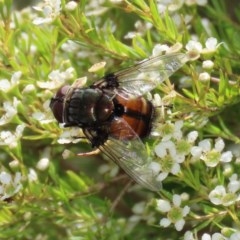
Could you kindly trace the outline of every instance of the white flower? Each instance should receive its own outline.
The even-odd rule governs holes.
[[[92,16],[98,16],[104,14],[107,10],[108,12],[109,8],[102,5],[105,3],[105,0],[101,0],[95,1],[97,0],[92,0],[87,2],[89,3],[87,5],[86,3],[85,12],[85,13],[87,17]]]
[[[203,48],[201,43],[200,42],[193,40],[191,40],[186,44],[187,54],[190,60],[195,60],[200,57],[201,51],[202,53],[202,48]]]
[[[49,158],[45,157],[41,158],[38,162],[36,166],[36,168],[42,171],[46,170],[49,166]]]
[[[228,240],[239,240],[240,238],[240,231],[237,231],[233,233]]]
[[[208,38],[205,44],[207,49],[215,51],[215,50],[217,46],[217,39],[212,37],[211,37],[209,38]]]
[[[81,129],[76,127],[71,127],[73,128],[66,129],[68,130],[64,129],[63,130],[60,136],[59,135],[58,143],[61,144],[76,143],[80,141],[81,140],[80,137],[83,137],[83,134]]]
[[[148,168],[150,169],[156,174],[160,172],[161,168],[160,164],[157,162],[153,161],[149,164]]]
[[[17,193],[19,192],[22,187],[21,181],[22,179],[21,173],[20,172],[16,172],[15,176],[13,176],[10,174],[4,171],[2,172],[0,172],[0,200],[4,200],[9,198],[13,196]]]
[[[165,141],[170,139],[171,138],[172,138],[177,140],[182,138],[182,131],[181,129],[183,125],[183,121],[181,120],[179,120],[174,123],[175,124],[170,123],[164,124],[162,128],[162,133],[163,139],[161,140]]]
[[[0,175],[0,181],[1,183],[6,185],[10,183],[12,179],[11,175],[10,174],[5,172],[1,172]]]
[[[10,122],[15,115],[17,115],[17,108],[20,103],[20,102],[15,96],[13,99],[13,102],[8,101],[4,102],[3,103],[3,112],[5,112],[5,114],[2,114],[1,118],[0,119],[0,126]]]
[[[193,5],[197,5],[204,6],[207,4],[207,0],[185,0],[185,4],[189,6]]]
[[[45,0],[42,2],[40,2],[38,6],[33,7],[35,10],[42,13],[43,17],[38,17],[33,20],[34,25],[38,25],[46,23],[50,23],[54,21],[56,17],[60,14],[61,8],[61,0]]]
[[[233,192],[233,193],[237,192],[240,188],[240,180],[239,182],[237,174],[233,174],[229,179],[230,181],[228,185],[229,192]]]
[[[207,70],[212,69],[214,65],[213,61],[209,60],[205,60],[204,62],[203,60],[202,67]]]
[[[171,173],[176,175],[180,170],[180,165],[178,164],[182,162],[182,158],[179,158],[179,157],[176,152],[176,148],[174,143],[173,142],[169,140],[170,141],[163,141],[158,144],[155,148],[155,152],[160,159],[158,160],[160,164],[160,167],[161,171],[157,178],[160,182],[161,181],[167,177],[168,173]]]
[[[157,206],[157,210],[158,210],[165,213],[169,211],[170,211],[171,207],[171,205],[169,201],[160,199],[156,201],[157,204],[156,208]]]
[[[191,143],[194,143],[196,140],[198,136],[198,132],[196,131],[191,131],[187,136],[187,141]]]
[[[212,53],[214,53],[220,45],[219,43],[218,45],[217,39],[212,37],[211,37],[207,39],[205,43],[205,47],[206,46],[202,51],[203,54]]]
[[[206,233],[205,232],[202,236],[201,240],[221,240],[228,239],[226,238],[220,233],[216,233],[212,234],[212,237],[210,234]]]
[[[46,113],[42,112],[35,112],[32,114],[32,118],[36,120],[41,124],[45,124],[55,121],[54,119],[48,119],[48,117]]]
[[[194,236],[192,232],[190,231],[186,231],[188,232],[185,232],[184,236],[184,240],[197,240]]]
[[[10,162],[9,165],[11,169],[15,169],[19,168],[19,166],[20,164],[18,160],[14,160]]]
[[[157,156],[156,160],[160,165],[160,172],[157,178],[160,182],[167,177],[170,172],[175,175],[179,173],[181,169],[179,165],[185,161],[185,157],[191,153],[192,146],[198,135],[198,134],[195,130],[187,135],[186,140],[183,136],[181,129],[183,125],[183,121],[178,121],[173,124],[169,122],[164,124],[160,128],[160,134],[162,137],[162,141],[155,146],[155,152]]]
[[[161,45],[163,44],[156,44],[153,49],[152,51],[152,55],[153,57],[161,55],[165,52],[166,52],[171,48],[165,44]]]
[[[38,180],[38,177],[36,171],[34,169],[30,168],[29,170],[28,177],[29,182],[33,182]]]
[[[148,30],[152,28],[152,24],[148,22],[143,22],[138,20],[134,25],[134,26],[136,30],[137,31],[131,31],[127,33],[124,37],[124,39],[132,39],[137,36],[143,36],[146,32]]]
[[[19,84],[21,75],[22,75],[22,72],[18,71],[19,72],[15,72],[12,76],[10,81],[6,79],[4,79],[0,80],[0,91],[8,92],[10,89]]]
[[[26,85],[22,92],[24,94],[26,94],[36,90],[35,86],[33,84],[30,84]]]
[[[191,153],[194,159],[199,159],[203,160],[208,167],[214,167],[221,162],[229,162],[231,161],[233,156],[231,151],[222,152],[223,149],[225,145],[222,139],[219,138],[215,140],[215,144],[213,148],[211,148],[212,146],[211,141],[208,139],[203,140],[199,142],[198,146],[193,146],[191,150]]]
[[[207,4],[207,0],[185,0],[185,4],[189,6],[193,5],[197,5],[204,6]]]
[[[159,13],[164,13],[166,11],[174,12],[181,8],[183,5],[184,1],[183,0],[179,0],[167,1],[169,0],[165,1],[159,0],[157,2],[157,6]]]
[[[164,213],[167,213],[167,217],[160,220],[160,225],[163,227],[167,227],[172,223],[173,223],[177,231],[181,231],[182,230],[185,223],[184,217],[190,212],[190,207],[188,206],[184,206],[183,208],[179,207],[181,206],[181,196],[176,194],[174,194],[173,197],[172,202],[173,200],[173,206],[169,201],[160,199],[155,201],[157,204],[156,209]]]
[[[74,41],[70,40],[68,40],[62,44],[61,47],[62,50],[68,53],[75,53],[79,51],[80,49],[80,45]]]
[[[198,5],[203,6],[207,5],[208,1],[209,0],[196,0],[197,4]]]
[[[64,71],[57,70],[53,70],[48,76],[48,79],[49,77],[50,81],[37,81],[37,85],[41,88],[46,89],[57,89],[61,86],[68,80],[73,78],[74,76],[74,68],[70,67]]]
[[[237,178],[237,176],[235,173],[230,179],[230,181],[227,187],[227,190],[223,185],[219,185],[214,188],[209,194],[209,198],[212,203],[216,205],[230,206],[231,205],[240,200],[240,194],[236,192],[238,192],[240,188],[240,182]]]
[[[9,131],[1,131],[0,134],[0,146],[3,145],[10,147],[8,148],[13,148],[17,147],[18,143],[18,141],[22,136],[23,131],[25,127],[25,125],[23,124],[17,126],[15,132],[13,133]]]
[[[209,81],[211,77],[209,73],[207,72],[203,72],[199,74],[199,81],[206,82],[208,82]]]
[[[68,11],[72,11],[76,9],[78,5],[77,2],[73,1],[70,1],[66,3],[65,7]]]
[[[139,215],[143,214],[146,206],[146,202],[142,201],[143,202],[139,202],[134,205],[132,209],[133,213]]]
[[[216,186],[214,190],[212,190],[209,194],[209,198],[212,203],[216,205],[218,205],[222,204],[222,199],[226,194],[226,190],[224,186],[220,185],[219,185],[217,186]]]

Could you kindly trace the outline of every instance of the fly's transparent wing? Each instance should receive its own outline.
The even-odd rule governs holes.
[[[94,84],[94,86],[102,88],[110,88],[115,84],[119,91],[123,91],[133,96],[140,96],[150,91],[172,75],[176,71],[184,65],[188,60],[187,54],[177,53],[172,54],[163,55],[146,59],[130,67],[111,74],[106,75],[105,77]]]
[[[108,140],[98,147],[101,151],[103,153],[118,165],[133,179],[142,186],[149,189],[153,191],[158,191],[161,187],[161,183],[156,178],[159,172],[154,172],[150,167],[151,162],[149,157],[145,146],[141,140],[135,132],[131,128],[125,120],[121,119],[121,129],[117,128],[113,128],[120,134],[124,134],[119,138],[112,137],[118,133],[109,132]],[[91,129],[87,129],[89,130],[85,130],[86,137],[93,143],[96,135]]]
[[[134,180],[139,184],[144,187],[152,191],[159,191],[162,185],[160,181],[157,181],[157,177],[158,173],[154,172],[150,167],[150,163],[148,157],[145,146],[139,139],[131,140],[127,140],[121,141],[110,137],[108,141],[103,145],[99,147],[100,150],[118,165]]]
[[[144,60],[133,66],[124,70],[115,73],[117,79],[120,87],[125,91],[130,94],[137,96],[142,95],[150,91],[172,75],[176,71],[184,65],[188,60],[187,55],[180,53],[174,53],[176,54],[171,54],[160,56],[155,57]]]

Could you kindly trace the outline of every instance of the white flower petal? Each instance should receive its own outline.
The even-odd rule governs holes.
[[[149,165],[148,168],[152,170],[155,174],[159,173],[161,169],[161,165],[157,162],[152,161]]]
[[[49,165],[49,158],[45,157],[41,158],[38,162],[36,166],[37,169],[43,171],[47,169]]]
[[[7,92],[11,87],[11,82],[10,84],[9,80],[5,79],[1,79],[3,80],[0,80],[0,90],[4,92]]]
[[[185,232],[184,236],[184,240],[195,240],[195,239],[192,232],[190,231],[186,231],[188,232]]]
[[[169,219],[168,218],[164,218],[160,220],[160,226],[165,227],[165,228],[169,226],[171,223]]]
[[[233,155],[231,151],[227,151],[222,153],[220,158],[221,162],[231,162],[232,160]]]
[[[173,197],[172,201],[173,201],[174,206],[175,206],[179,207],[181,204],[181,196],[176,194],[174,194]]]
[[[4,171],[0,173],[0,181],[2,184],[6,184],[6,185],[11,183],[12,179],[12,176],[8,173]]]
[[[198,132],[196,131],[191,131],[187,136],[187,141],[191,143],[195,142],[198,136]]]
[[[22,179],[22,177],[21,172],[16,172],[14,179],[14,181],[13,181],[15,185],[19,184]]]
[[[201,52],[202,48],[202,44],[201,43],[194,40],[190,40],[186,45],[186,49],[189,51],[196,50],[194,51]]]
[[[222,138],[217,138],[215,142],[215,143],[214,147],[217,151],[222,152],[223,148],[224,150],[225,144]]]
[[[185,221],[186,220],[182,219],[180,220],[175,223],[175,227],[177,231],[181,231],[182,230],[185,223]]]
[[[180,164],[176,163],[174,163],[171,170],[171,173],[175,175],[179,173],[180,171]]]
[[[29,170],[28,177],[29,182],[37,181],[38,179],[38,177],[36,171],[34,169],[30,168]]]
[[[202,66],[203,68],[209,70],[213,68],[214,66],[214,62],[210,60],[205,60],[204,62],[203,60]]]
[[[198,146],[202,148],[204,152],[206,152],[210,151],[211,147],[211,143],[210,139],[205,139],[201,141],[200,141],[198,145],[200,145]]]
[[[156,178],[156,181],[160,181],[161,183],[165,178],[166,180],[167,175],[168,177],[168,172],[162,172],[159,174],[158,175]]]
[[[199,81],[205,82],[210,80],[211,77],[209,73],[207,72],[202,72],[201,74],[200,72],[198,79],[199,77]]]
[[[184,208],[182,210],[183,217],[184,217],[189,214],[190,210],[190,207],[188,206],[184,206]]]
[[[166,200],[158,199],[160,200],[156,200],[157,202],[157,209],[162,212],[168,212],[171,208],[171,207],[170,203]]]
[[[216,187],[214,187],[216,188],[209,193],[209,198],[212,203],[216,205],[218,205],[222,204],[223,197],[226,195],[226,191],[224,186],[220,185]]]
[[[217,39],[213,37],[209,37],[211,38],[208,38],[205,44],[207,49],[211,50],[215,50],[217,47]]]
[[[76,9],[78,5],[75,1],[71,1],[67,3],[66,4],[65,6],[68,11],[72,11]]]
[[[205,233],[202,235],[202,236],[201,240],[211,240],[211,236],[209,234]]]
[[[134,214],[138,214],[139,215],[143,213],[145,209],[146,204],[147,203],[143,201],[143,202],[136,203],[133,207],[132,210]]]
[[[222,240],[227,239],[220,233],[214,233],[212,236],[212,240]]]
[[[197,146],[193,146],[191,149],[191,153],[193,157],[200,158],[200,157],[202,153],[202,148]]]

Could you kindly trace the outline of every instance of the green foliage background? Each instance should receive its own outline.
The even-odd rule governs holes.
[[[0,127],[1,131],[14,131],[18,125],[24,123],[25,127],[22,137],[17,141],[17,146],[13,148],[3,143],[0,147],[0,171],[7,171],[13,174],[19,170],[23,175],[22,188],[20,192],[12,197],[0,202],[0,239],[77,239],[181,239],[185,231],[190,230],[200,237],[202,232],[215,232],[224,227],[232,228],[233,223],[239,227],[239,204],[226,208],[216,208],[206,200],[206,187],[203,183],[210,181],[212,176],[217,176],[219,182],[224,182],[225,178],[220,167],[206,173],[203,165],[187,169],[182,183],[174,183],[175,178],[170,178],[160,193],[156,194],[143,190],[123,191],[130,179],[123,174],[116,177],[98,175],[98,167],[105,162],[99,155],[89,159],[73,157],[64,161],[61,154],[67,147],[73,152],[89,151],[88,143],[60,145],[57,140],[62,130],[55,121],[44,121],[53,118],[48,107],[49,100],[56,91],[40,87],[39,82],[49,81],[49,74],[54,70],[65,71],[69,66],[74,68],[73,76],[67,82],[72,83],[76,78],[87,75],[90,82],[104,74],[104,70],[90,75],[87,69],[93,64],[103,60],[107,62],[106,71],[114,71],[132,64],[151,55],[153,47],[158,43],[172,45],[179,41],[184,47],[194,34],[204,43],[209,36],[202,24],[202,19],[207,18],[211,24],[210,28],[213,36],[223,43],[213,57],[215,65],[210,75],[218,79],[218,83],[204,84],[198,81],[196,72],[205,56],[184,66],[173,78],[188,76],[192,79],[192,87],[179,90],[179,96],[175,99],[174,106],[182,117],[194,112],[193,117],[185,121],[186,129],[197,129],[201,137],[222,137],[229,143],[239,143],[239,109],[240,35],[240,11],[239,3],[232,14],[230,7],[222,0],[212,0],[204,7],[195,5],[182,7],[179,13],[183,16],[187,14],[194,16],[189,28],[182,22],[181,31],[177,28],[169,12],[159,16],[155,1],[134,0],[116,4],[106,0],[102,5],[108,9],[103,14],[86,16],[89,2],[83,0],[79,1],[77,9],[70,11],[65,10],[66,2],[62,1],[62,12],[51,24],[37,26],[32,23],[34,13],[31,8],[20,13],[13,9],[11,0],[1,0],[0,8],[0,79],[11,79],[14,72],[21,71],[20,82],[7,92],[0,91],[0,113],[4,116],[3,102],[12,101],[15,96],[20,102],[17,107],[17,114],[8,122]],[[154,208],[154,198],[164,197],[170,199],[173,193],[180,193],[184,190],[194,197],[191,203],[199,203],[201,210],[199,216],[192,214],[186,219],[188,223],[182,232],[161,228],[158,224],[161,217]],[[138,20],[150,23],[154,26],[143,34],[130,40],[123,38],[127,33],[134,30],[134,23]],[[136,227],[131,219],[133,204],[144,201],[147,207]],[[61,47],[68,39],[78,43],[83,56],[63,51]],[[45,152],[49,152],[50,166],[44,171],[37,169],[36,165]],[[28,176],[30,169],[34,169],[38,177],[37,181],[29,181]],[[32,116],[37,112],[45,113],[41,121]],[[22,92],[29,83],[35,87],[29,92]],[[159,92],[170,92],[166,85],[159,87]],[[209,118],[208,124],[199,128],[203,120]],[[238,164],[234,164],[234,171],[239,174]],[[18,162],[16,166],[9,164],[14,160]],[[150,221],[153,216],[156,221]],[[32,46],[36,49],[32,53]],[[230,85],[229,80],[235,83]]]

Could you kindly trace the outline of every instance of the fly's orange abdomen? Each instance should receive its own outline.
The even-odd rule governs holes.
[[[120,95],[117,95],[116,98],[117,105],[122,107],[121,117],[117,121],[113,121],[111,125],[111,135],[116,138],[121,139],[129,139],[133,138],[137,134],[141,138],[146,137],[149,133],[151,129],[151,126],[154,110],[153,106],[151,102],[142,97],[134,98],[130,98],[124,97]],[[127,122],[129,126],[126,126],[125,122]]]

